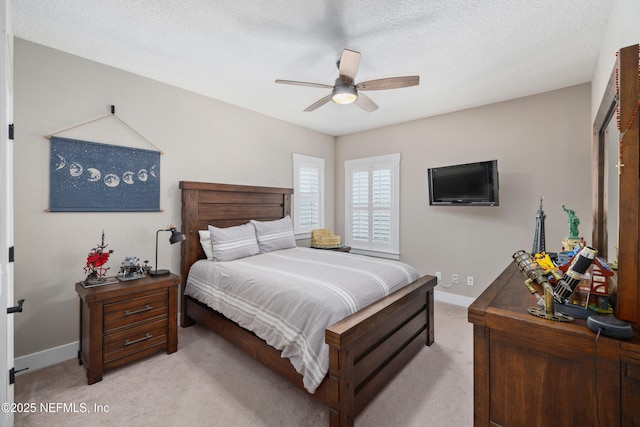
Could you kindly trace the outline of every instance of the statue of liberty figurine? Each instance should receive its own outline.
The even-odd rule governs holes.
[[[575,214],[575,210],[567,209],[563,203],[562,207],[564,211],[568,213],[568,217],[569,229],[570,233],[569,235],[569,239],[579,239],[579,235],[578,226],[580,222],[579,218]]]
[[[576,245],[580,244],[580,238],[578,228],[580,221],[576,215],[574,210],[567,209],[563,203],[562,207],[564,211],[568,214],[569,232],[569,236],[562,241],[565,251],[572,251]]]

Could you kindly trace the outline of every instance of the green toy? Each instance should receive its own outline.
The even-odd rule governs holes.
[[[575,239],[579,239],[579,235],[578,226],[580,224],[580,220],[575,214],[575,210],[567,209],[563,203],[562,207],[564,211],[568,213],[569,233],[569,239],[571,240]]]

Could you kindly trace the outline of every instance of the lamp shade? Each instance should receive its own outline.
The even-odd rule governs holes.
[[[169,240],[171,244],[174,244],[185,240],[186,236],[182,233],[178,231],[177,231],[175,227],[171,228],[170,229],[172,233]]]

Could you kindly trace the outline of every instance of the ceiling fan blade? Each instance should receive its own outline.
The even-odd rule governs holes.
[[[415,86],[419,84],[419,76],[405,76],[403,77],[396,77],[373,80],[368,81],[357,84],[356,88],[359,90],[383,90],[401,88],[406,87]]]
[[[331,100],[331,94],[330,94],[326,96],[317,101],[305,109],[304,112],[309,112],[313,111],[327,103]]]
[[[357,99],[354,104],[356,104],[363,109],[368,112],[372,112],[378,109],[379,108],[377,104],[365,95],[359,93]]]
[[[356,75],[359,68],[360,60],[360,54],[359,52],[347,49],[344,49],[339,63],[339,77],[341,82],[348,84],[353,84]]]
[[[331,89],[334,87],[330,85],[316,83],[306,82],[287,80],[276,79],[274,83],[285,84],[303,86],[312,87],[323,88],[327,88]]]

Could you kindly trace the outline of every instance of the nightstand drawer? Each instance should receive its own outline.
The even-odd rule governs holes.
[[[168,295],[166,291],[161,292],[132,299],[120,302],[104,305],[104,333],[108,333],[124,326],[131,326],[143,321],[168,315]]]
[[[166,343],[167,339],[167,332],[168,320],[165,319],[145,324],[119,332],[104,336],[104,356],[103,363],[108,363],[127,355],[141,351],[147,348]]]

